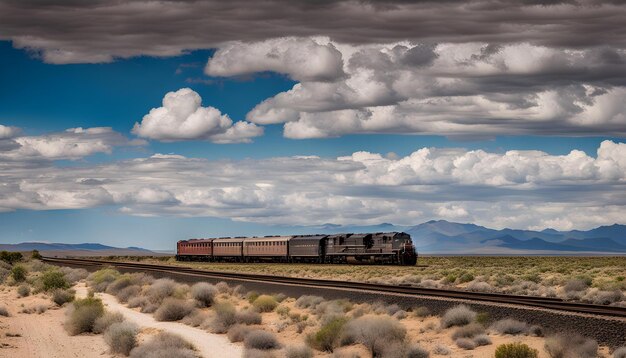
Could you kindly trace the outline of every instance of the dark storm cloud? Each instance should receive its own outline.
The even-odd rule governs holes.
[[[16,47],[31,49],[42,56],[45,61],[54,63],[105,62],[116,58],[142,55],[171,56],[188,50],[214,47],[223,42],[235,40],[251,41],[284,36],[328,36],[334,41],[348,43],[392,42],[402,40],[431,43],[480,41],[494,44],[524,42],[548,46],[585,47],[601,44],[611,47],[623,47],[626,42],[626,27],[623,20],[626,16],[626,7],[619,5],[623,2],[580,1],[546,1],[480,0],[471,2],[461,1],[285,1],[135,1],[32,1],[0,0],[0,38],[13,41]],[[418,59],[425,54],[416,53]]]

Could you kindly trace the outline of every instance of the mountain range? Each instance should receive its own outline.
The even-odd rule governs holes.
[[[130,255],[134,256],[157,255],[159,254],[144,248],[134,247],[121,248],[95,243],[68,244],[62,243],[27,242],[16,244],[0,244],[0,250],[25,252],[28,251],[37,250],[47,256],[63,256],[69,254],[79,256],[105,256],[116,255],[125,256]]]
[[[469,223],[459,223],[442,220],[433,220],[414,226],[398,226],[387,223],[369,226],[340,226],[328,224],[317,228],[323,232],[362,232],[403,231],[411,235],[414,243],[418,251],[423,253],[462,254],[566,254],[603,253],[626,254],[626,225],[615,224],[610,226],[602,226],[586,231],[577,230],[567,231],[559,231],[552,229],[548,229],[540,231],[512,229],[493,229]]]

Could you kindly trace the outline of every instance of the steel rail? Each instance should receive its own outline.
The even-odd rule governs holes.
[[[189,274],[197,276],[219,279],[235,279],[269,283],[319,287],[333,289],[346,289],[418,296],[424,296],[435,299],[442,298],[467,300],[481,303],[512,304],[529,308],[541,308],[559,311],[591,314],[619,318],[626,318],[626,308],[565,301],[559,298],[502,294],[498,293],[488,293],[415,287],[411,286],[379,284],[321,279],[317,279],[267,275],[202,270],[179,266],[114,261],[72,258],[58,258],[44,257],[42,261],[61,264],[65,263],[82,266],[112,266],[128,269]]]

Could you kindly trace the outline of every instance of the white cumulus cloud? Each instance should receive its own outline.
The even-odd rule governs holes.
[[[216,107],[202,107],[202,100],[199,94],[188,88],[184,88],[177,91],[167,93],[163,99],[162,107],[154,108],[146,115],[140,123],[135,123],[132,132],[141,137],[163,141],[208,140],[218,143],[250,142],[251,138],[263,135],[263,129],[252,123],[242,122],[234,123],[227,114],[222,114]]]

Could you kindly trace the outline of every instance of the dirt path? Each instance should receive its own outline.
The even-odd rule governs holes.
[[[72,336],[68,335],[62,325],[64,318],[64,309],[54,308],[49,299],[37,296],[18,298],[13,288],[0,292],[0,304],[8,307],[11,317],[0,317],[0,357],[25,358],[96,358],[111,357],[102,336],[92,335],[86,335]],[[34,313],[30,314],[20,313],[22,303],[26,308],[41,305],[53,308],[41,314]]]
[[[160,322],[155,320],[152,315],[138,312],[119,303],[115,297],[108,294],[98,293],[97,297],[101,298],[107,310],[114,312],[116,311],[122,313],[128,321],[132,322],[143,328],[150,328],[165,331],[179,335],[193,344],[204,358],[239,357],[243,356],[243,350],[241,346],[232,343],[223,335],[212,334],[200,329],[188,326],[181,323],[173,322]],[[82,283],[76,286],[77,297],[85,297],[87,294],[87,287]]]

